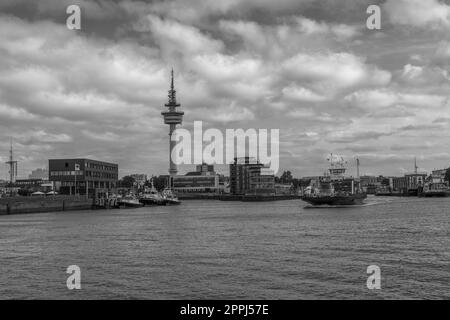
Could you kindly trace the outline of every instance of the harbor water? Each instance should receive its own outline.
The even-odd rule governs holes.
[[[348,208],[309,209],[301,200],[266,202],[230,202],[198,200],[185,201],[179,206],[144,207],[139,209],[79,211],[0,216],[0,299],[7,299],[290,299],[450,299],[450,198],[418,198],[368,197],[366,205]],[[68,290],[66,268],[75,264],[81,268],[81,290]],[[369,265],[378,265],[381,271],[381,290],[369,290],[366,285]]]

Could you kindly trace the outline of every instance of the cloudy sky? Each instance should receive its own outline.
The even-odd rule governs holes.
[[[185,114],[183,126],[190,130],[195,120],[203,120],[203,128],[280,128],[280,168],[291,170],[297,176],[320,174],[326,166],[326,155],[332,152],[343,156],[352,164],[357,156],[361,159],[362,173],[398,175],[413,168],[414,156],[423,170],[450,166],[450,0],[432,0],[322,0],[225,0],[217,1],[195,0],[151,1],[0,0],[0,159],[3,163],[8,158],[9,136],[13,136],[20,176],[27,176],[31,169],[47,166],[47,158],[86,157],[119,163],[122,175],[134,172],[166,174],[168,165],[168,129],[162,122],[160,113],[167,98],[170,68],[174,66],[177,95]],[[68,30],[66,9],[69,4],[78,4],[82,10],[81,30]],[[366,29],[367,7],[372,4],[381,6],[381,30]],[[7,178],[7,166],[2,164],[0,178]],[[182,173],[191,169],[186,166],[179,169]]]

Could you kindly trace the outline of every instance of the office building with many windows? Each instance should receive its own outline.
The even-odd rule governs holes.
[[[49,159],[49,180],[53,182],[55,187],[55,190],[61,194],[76,194],[93,196],[97,190],[101,190],[104,192],[117,188],[118,178],[118,165],[116,164],[100,161],[88,159]]]

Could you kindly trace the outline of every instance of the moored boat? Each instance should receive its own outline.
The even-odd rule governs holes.
[[[118,200],[118,206],[120,207],[133,208],[142,207],[143,205],[136,197],[131,195],[128,195],[124,197],[119,199]]]
[[[139,199],[140,202],[144,205],[165,205],[167,204],[167,200],[155,189],[153,182],[153,180],[151,180],[151,188],[147,190],[143,193]]]
[[[168,205],[177,205],[181,204],[181,202],[178,198],[172,191],[172,190],[167,188],[162,192],[162,196]]]

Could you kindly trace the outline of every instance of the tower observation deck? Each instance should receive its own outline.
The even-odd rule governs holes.
[[[172,68],[171,75],[171,86],[168,92],[168,103],[164,105],[169,109],[161,113],[164,119],[164,123],[169,125],[169,173],[172,177],[177,174],[177,167],[172,158],[172,151],[175,147],[177,141],[172,141],[172,136],[177,124],[181,124],[183,119],[184,111],[177,111],[177,108],[181,106],[176,100],[176,91],[174,87],[174,74]]]

